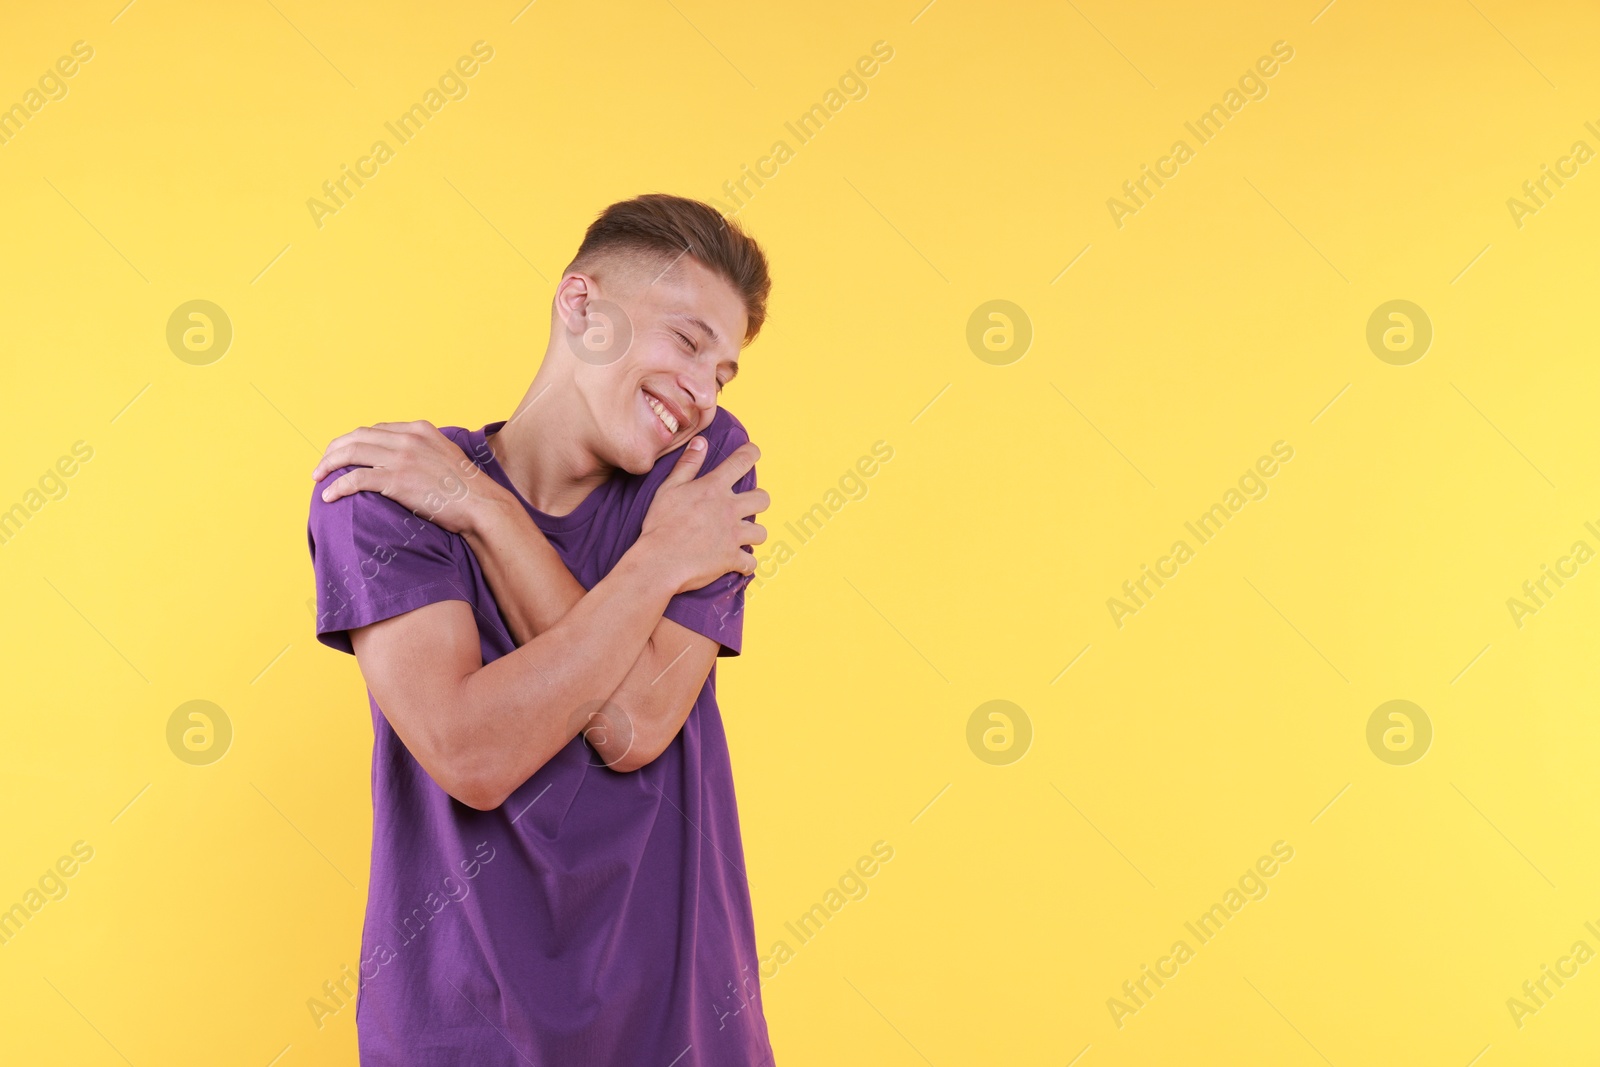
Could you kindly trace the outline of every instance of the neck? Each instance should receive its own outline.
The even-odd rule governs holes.
[[[588,437],[586,414],[579,399],[571,394],[571,382],[551,379],[540,373],[504,426],[488,438],[488,445],[519,494],[536,509],[551,516],[567,515],[609,478],[614,469],[596,456]]]

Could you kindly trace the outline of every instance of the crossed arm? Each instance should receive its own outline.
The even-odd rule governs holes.
[[[612,770],[632,771],[656,759],[678,733],[717,658],[720,643],[662,616],[663,606],[635,659],[605,704],[573,722]],[[586,592],[521,505],[502,491],[489,498],[479,516],[463,533],[482,567],[516,645],[524,646],[556,625],[583,600]]]
[[[679,730],[717,657],[718,642],[662,617],[673,594],[702,586],[733,569],[749,574],[755,558],[739,546],[764,540],[764,529],[742,518],[766,508],[766,492],[733,493],[731,484],[752,467],[759,450],[747,442],[712,473],[693,479],[706,453],[687,449],[650,508],[645,531],[611,572],[586,593],[519,503],[488,477],[479,477],[433,521],[464,535],[478,559],[518,647],[487,666],[482,662],[477,622],[465,601],[442,601],[351,631],[352,647],[375,699],[409,751],[447,793],[471,807],[491,810],[581,731],[613,770],[634,771],[660,756]],[[367,463],[330,484],[325,499],[371,489],[411,507],[438,483],[440,463],[479,473],[454,444],[425,424],[409,424],[401,430],[363,429],[336,440],[317,469],[317,478],[350,463]]]

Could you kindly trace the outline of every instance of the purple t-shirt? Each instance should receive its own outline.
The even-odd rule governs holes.
[[[369,694],[373,727],[373,844],[356,1016],[361,1063],[367,1067],[621,1065],[750,1067],[772,1061],[759,987],[759,964],[728,749],[717,703],[714,667],[677,737],[657,759],[634,773],[612,772],[579,735],[492,811],[478,811],[451,798],[413,758]],[[313,493],[308,530],[318,593],[318,638],[334,649],[351,652],[348,631],[442,600],[461,599],[474,607],[485,664],[516,648],[478,563],[465,541],[372,491],[324,504],[319,491],[349,467],[329,474]],[[641,477],[618,470],[566,516],[551,516],[523,504],[580,584],[592,589],[637,539],[653,496],[681,454],[680,446]],[[745,576],[731,572],[702,589],[673,596],[664,616],[720,642],[719,657],[740,653]],[[505,423],[475,429],[442,428],[485,473],[517,495],[485,440]],[[719,408],[707,431],[706,472],[749,438],[737,419]],[[740,492],[755,487],[754,469],[736,484]]]

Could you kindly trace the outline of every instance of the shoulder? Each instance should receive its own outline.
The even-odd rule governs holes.
[[[475,431],[463,427],[453,426],[434,427],[439,433],[452,441],[470,455],[473,451],[472,444],[483,439],[483,430]]]
[[[699,435],[706,439],[708,447],[706,456],[696,477],[700,477],[720,464],[734,451],[749,439],[745,426],[731,413],[719,405],[711,421]],[[642,476],[631,476],[622,483],[624,487],[621,491],[630,502],[629,506],[648,505],[655,493],[677,464],[687,446],[686,442],[656,460],[651,470]],[[753,487],[754,470],[745,474],[738,487],[741,492]]]
[[[733,414],[719,406],[713,420],[704,433],[707,439],[708,447],[706,458],[701,469],[701,474],[722,464],[728,456],[751,439],[744,426]],[[754,465],[733,484],[737,492],[747,492],[756,487],[756,472]]]
[[[331,472],[313,486],[309,507],[308,530],[313,556],[318,556],[318,549],[356,544],[370,546],[380,544],[396,550],[427,548],[435,551],[446,550],[453,535],[428,520],[426,513],[419,513],[375,491],[357,492],[331,502],[322,501],[322,491],[355,467],[346,465]],[[466,450],[471,432],[458,426],[438,427],[439,432]]]
[[[720,406],[716,410],[710,423],[697,435],[706,438],[708,446],[707,458],[702,466],[702,473],[715,466],[730,453],[750,439],[743,424],[730,412]],[[652,485],[666,478],[681,457],[686,446],[686,442],[656,459],[651,471],[641,479]]]
[[[748,435],[742,422],[727,409],[719,405],[711,422],[704,433],[708,435],[717,434],[724,436],[731,435],[736,435],[742,440],[748,440]]]
[[[707,440],[708,445],[707,466],[713,466],[728,454],[749,440],[749,434],[740,420],[725,408],[719,406],[711,422],[702,434]]]

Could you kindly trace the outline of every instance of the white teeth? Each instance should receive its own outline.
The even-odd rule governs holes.
[[[671,433],[676,433],[679,428],[678,421],[662,404],[649,394],[645,394],[648,404],[661,420]]]

